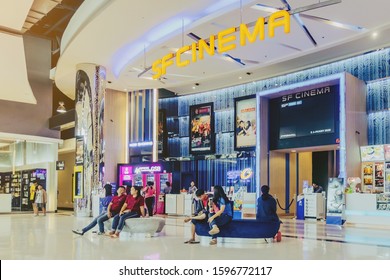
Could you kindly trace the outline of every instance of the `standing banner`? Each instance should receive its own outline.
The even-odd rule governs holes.
[[[345,202],[344,197],[344,185],[343,187],[344,182],[343,178],[329,178],[328,182],[327,203],[327,209],[326,224],[342,225],[342,216],[344,209]]]

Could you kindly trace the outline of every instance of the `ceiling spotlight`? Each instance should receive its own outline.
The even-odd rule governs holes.
[[[64,105],[64,102],[60,101],[59,104],[59,105],[56,111],[59,113],[63,113],[67,112],[67,111]]]
[[[199,86],[200,84],[199,83],[195,83],[195,86]]]
[[[250,76],[252,73],[253,72],[246,72],[246,75]]]

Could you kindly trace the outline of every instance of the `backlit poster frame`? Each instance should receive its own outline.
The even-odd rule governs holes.
[[[234,150],[254,150],[256,146],[256,124],[257,106],[256,95],[247,96],[234,99],[235,104],[234,111],[235,121],[235,125]]]
[[[74,167],[73,186],[73,198],[83,198],[84,188],[84,183],[83,166],[76,166]]]
[[[215,146],[214,113],[214,105],[211,101],[211,103],[206,103],[195,105],[190,106],[189,127],[189,134],[190,138],[189,151],[190,154],[211,154],[215,152]]]
[[[78,165],[83,165],[84,161],[84,137],[80,136],[82,137],[76,137],[76,150],[75,165],[80,166]]]

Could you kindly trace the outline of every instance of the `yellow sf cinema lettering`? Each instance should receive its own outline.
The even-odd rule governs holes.
[[[166,74],[166,69],[174,63],[173,57],[175,59],[175,63],[177,67],[183,67],[195,62],[199,59],[203,59],[206,51],[210,57],[216,53],[221,54],[230,51],[236,48],[237,46],[235,42],[237,36],[233,33],[239,31],[239,42],[241,46],[245,46],[247,42],[253,43],[257,40],[261,41],[265,39],[265,20],[263,17],[259,17],[251,33],[246,24],[242,24],[238,27],[229,28],[219,32],[217,35],[211,35],[208,41],[202,39],[195,43],[182,47],[175,53],[170,53],[166,55],[161,59],[156,60],[152,65],[152,71],[154,72],[153,79],[157,79]],[[275,29],[282,26],[285,34],[290,32],[290,15],[287,11],[283,10],[271,14],[268,21],[268,36],[272,39],[275,35]],[[191,51],[191,60],[183,58],[183,54]],[[217,49],[215,46],[217,39]]]

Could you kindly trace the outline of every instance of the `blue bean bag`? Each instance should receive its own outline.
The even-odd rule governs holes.
[[[256,220],[244,219],[231,220],[232,221],[226,225],[220,227],[220,233],[216,236],[219,237],[246,238],[272,238],[276,235],[279,230],[280,226],[280,222],[261,222]],[[211,236],[207,233],[210,229],[208,223],[196,223],[195,228],[196,234],[200,236]]]

